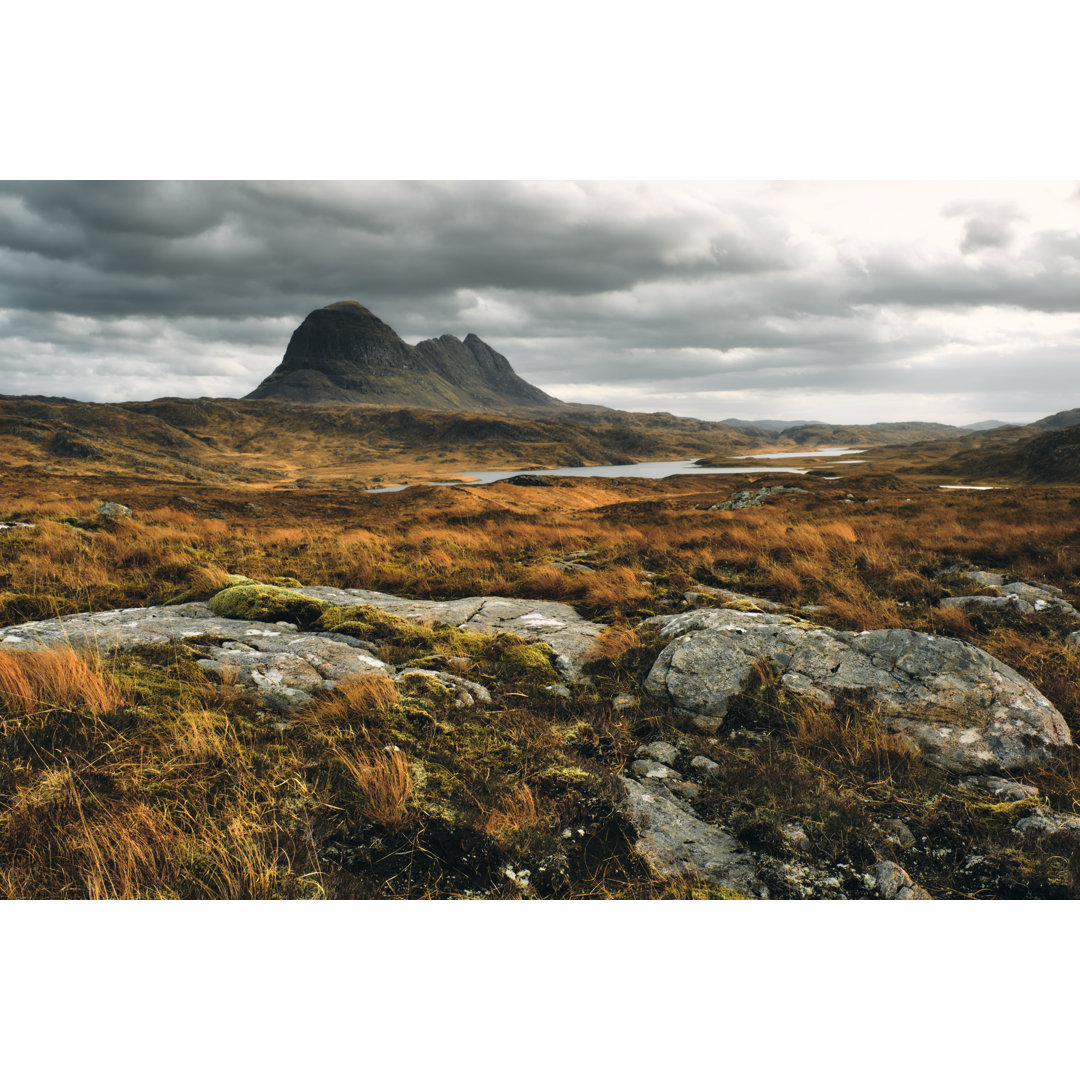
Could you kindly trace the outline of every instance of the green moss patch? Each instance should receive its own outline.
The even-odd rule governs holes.
[[[229,587],[214,595],[209,602],[212,611],[221,617],[256,621],[275,622],[281,621],[294,623],[302,629],[310,629],[316,626],[328,606],[325,602],[301,595],[293,590],[270,585],[256,584],[243,584]]]

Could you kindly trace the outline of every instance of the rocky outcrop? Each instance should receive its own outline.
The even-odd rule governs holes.
[[[680,876],[732,889],[748,897],[767,898],[768,890],[758,879],[753,857],[741,848],[737,840],[724,829],[702,821],[683,800],[652,779],[635,780],[623,777],[622,781],[626,794],[630,817],[638,832],[635,848],[663,877]]]
[[[811,698],[828,707],[847,696],[859,699],[872,709],[885,729],[900,735],[930,762],[948,770],[967,774],[1016,770],[1044,763],[1058,747],[1072,744],[1068,727],[1058,710],[1017,672],[979,649],[961,641],[902,629],[849,632],[820,628],[785,616],[714,609],[646,620],[670,641],[655,661],[646,682],[646,691],[670,704],[701,731],[714,733],[722,724],[734,697],[748,687],[757,664],[768,664],[788,694]]]
[[[303,633],[293,625],[216,617],[207,603],[191,603],[168,607],[150,607],[85,614],[23,624],[0,631],[0,648],[32,648],[64,645],[101,652],[124,651],[179,642],[195,645],[202,658],[198,661],[207,673],[253,695],[266,708],[285,713],[306,703],[317,690],[330,690],[344,677],[385,670],[384,662],[343,635]]]
[[[319,588],[288,590],[238,584],[209,601],[74,615],[0,629],[0,648],[34,648],[63,645],[105,652],[180,642],[195,646],[202,657],[198,662],[213,678],[229,681],[257,697],[264,707],[286,712],[306,703],[316,691],[332,689],[342,678],[381,670],[396,675],[365,643],[348,634],[302,629],[326,606],[364,605],[411,620],[446,623],[479,633],[511,633],[531,643],[543,643],[553,648],[555,669],[569,682],[580,676],[582,664],[604,628],[585,620],[566,604],[484,597],[455,601],[411,601],[372,591]],[[463,704],[491,702],[486,688],[454,674],[424,671],[453,691]],[[275,620],[259,591],[290,596],[293,621]],[[240,609],[262,618],[234,618],[226,613]],[[400,675],[418,674],[412,667]]]
[[[974,595],[943,598],[939,603],[941,607],[956,608],[967,611],[991,609],[1010,610],[1023,615],[1044,615],[1055,614],[1070,622],[1080,622],[1080,613],[1063,598],[1062,590],[1051,585],[1020,582],[1003,583],[1002,575],[974,571],[967,575],[974,582],[996,590],[996,595]]]
[[[508,409],[560,407],[564,404],[517,376],[507,360],[472,333],[461,341],[449,334],[410,346],[391,328],[358,302],[342,301],[310,313],[293,334],[281,363],[247,398],[285,401],[401,404],[434,408],[503,411]]]
[[[806,494],[806,489],[795,486],[764,486],[756,489],[741,490],[736,492],[723,502],[709,506],[708,510],[735,510],[761,506],[771,498],[781,494]]]
[[[606,628],[581,617],[571,605],[549,601],[520,600],[500,597],[472,597],[460,600],[440,601],[410,600],[375,591],[314,586],[296,590],[299,594],[335,605],[365,604],[399,617],[437,622],[480,633],[510,633],[528,642],[548,644],[555,654],[554,665],[559,674],[569,681],[579,679],[582,666]]]

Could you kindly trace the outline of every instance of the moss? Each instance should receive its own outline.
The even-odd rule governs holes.
[[[429,675],[418,672],[405,672],[400,678],[399,685],[413,696],[420,694],[437,701],[442,700],[451,700],[456,697],[456,693],[444,683]]]
[[[592,783],[595,779],[594,775],[581,767],[565,764],[552,764],[538,773],[540,777],[547,780],[552,780],[567,785],[580,785]]]
[[[221,617],[268,622],[286,621],[294,623],[304,629],[315,627],[328,607],[325,602],[301,595],[291,590],[269,585],[248,584],[231,586],[214,595],[209,602],[212,611]]]
[[[375,628],[372,624],[354,620],[347,620],[333,626],[332,632],[348,635],[362,640],[370,638],[373,634]]]
[[[692,882],[681,879],[671,879],[663,883],[656,892],[651,894],[651,899],[692,900],[749,900],[748,896],[733,889],[711,883],[701,882]]]
[[[559,677],[552,663],[555,654],[548,645],[520,643],[504,645],[500,659],[500,665],[505,678],[550,682],[557,681]]]

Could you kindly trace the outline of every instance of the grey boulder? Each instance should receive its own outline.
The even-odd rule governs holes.
[[[873,709],[884,729],[900,735],[929,762],[951,771],[967,774],[1022,769],[1047,761],[1056,748],[1072,744],[1069,730],[1059,711],[1017,672],[980,649],[958,640],[902,629],[849,632],[822,628],[782,616],[713,609],[645,620],[671,642],[658,655],[646,681],[646,690],[703,731],[713,734],[723,723],[733,698],[747,687],[756,665],[763,662],[773,668],[786,692],[831,706],[844,697],[855,697]]]
[[[629,815],[638,833],[635,849],[663,877],[681,876],[729,888],[753,898],[767,898],[768,890],[758,879],[754,860],[750,854],[741,850],[738,843],[730,833],[699,818],[683,800],[653,780],[640,781],[622,777]]]

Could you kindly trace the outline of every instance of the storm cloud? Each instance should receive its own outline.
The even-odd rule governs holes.
[[[476,333],[509,358],[522,376],[564,399],[706,417],[810,415],[837,422],[923,418],[963,423],[992,416],[1019,421],[1080,404],[1080,208],[1074,183],[988,185],[486,182],[417,182],[40,182],[0,183],[0,391],[116,401],[172,395],[242,396],[278,363],[293,329],[310,310],[341,299],[358,299],[411,341],[444,333]]]

